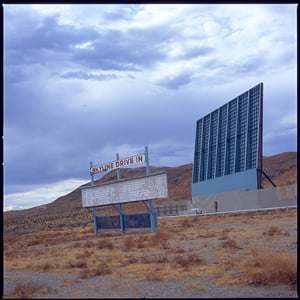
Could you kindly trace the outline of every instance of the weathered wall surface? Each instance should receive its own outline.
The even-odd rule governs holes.
[[[240,210],[256,209],[291,206],[297,205],[297,184],[292,185],[273,188],[253,190],[248,191],[244,190],[240,190],[222,193],[213,194],[200,196],[193,196],[192,201],[191,208],[199,208],[203,213],[222,212]]]

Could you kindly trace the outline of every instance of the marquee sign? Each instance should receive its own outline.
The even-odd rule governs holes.
[[[107,163],[104,164],[96,167],[91,167],[90,170],[90,174],[93,175],[100,172],[109,171],[123,167],[139,163],[143,163],[146,161],[146,157],[145,154],[138,154],[140,155],[133,156],[126,158],[122,159]]]
[[[145,145],[145,153],[120,159],[118,152],[116,155],[116,160],[111,162],[94,167],[92,161],[90,164],[91,186],[81,187],[82,197],[82,207],[93,207],[94,227],[95,234],[101,230],[107,230],[120,229],[123,234],[126,229],[151,228],[152,233],[157,227],[157,213],[153,210],[152,199],[168,198],[168,191],[167,176],[166,172],[162,172],[150,173],[149,157],[148,152],[148,147]],[[121,179],[121,172],[120,168],[146,162],[146,175],[128,179]],[[123,203],[138,201],[144,201],[147,200],[149,204],[147,213],[142,213],[128,214],[123,211]],[[101,172],[114,170],[117,169],[117,180],[95,185],[94,175]],[[113,205],[119,204],[119,216],[97,216],[96,206]]]
[[[166,172],[156,172],[158,173],[153,173],[131,179],[123,179],[94,186],[82,187],[82,207],[93,207],[97,206],[124,203],[128,202],[141,201],[168,197],[168,193],[167,176]]]

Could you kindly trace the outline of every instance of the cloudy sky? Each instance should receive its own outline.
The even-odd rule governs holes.
[[[193,162],[196,121],[260,82],[264,82],[264,110],[263,155],[268,156],[289,151],[297,151],[296,136],[297,121],[296,90],[296,20],[297,8],[296,4],[270,5],[190,5],[76,5],[4,5],[4,209],[26,208],[50,202],[90,180],[89,169],[90,160],[96,165],[116,160],[116,152],[123,158],[145,152],[143,147],[148,146],[151,166],[178,166]]]

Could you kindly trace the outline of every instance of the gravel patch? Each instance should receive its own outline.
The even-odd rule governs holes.
[[[26,270],[20,270],[4,269],[3,300],[12,292],[17,284],[22,283],[32,283],[41,287],[41,290],[36,292],[32,298],[97,298],[180,298],[298,298],[297,289],[284,286],[261,286],[257,287],[248,285],[242,286],[215,286],[207,277],[187,278],[179,280],[165,281],[142,281],[130,279],[109,279],[99,276],[88,279],[80,279],[77,275],[71,274],[48,273],[34,272]]]

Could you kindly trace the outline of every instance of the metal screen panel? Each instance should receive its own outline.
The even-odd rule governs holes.
[[[261,83],[254,87],[207,115],[197,121],[193,171],[193,184],[220,177],[252,169],[261,170],[262,142],[262,108],[263,84]],[[260,188],[260,171],[257,175],[258,185]]]
[[[96,229],[97,231],[104,230],[116,230],[121,229],[121,219],[122,219],[124,230],[133,229],[151,228],[151,214],[152,213],[149,212],[145,213],[123,214],[120,218],[120,215],[102,216],[96,216]],[[156,212],[152,212],[153,215],[154,227],[157,227],[157,214]]]
[[[121,227],[120,220],[120,216],[118,215],[114,215],[112,216],[97,216],[96,219],[96,230],[105,230],[116,229],[120,229]]]
[[[133,179],[124,179],[95,186],[86,187],[82,188],[82,207],[93,207],[103,205],[131,202],[162,198],[167,198],[168,196],[167,174],[164,171],[159,173],[154,173],[146,175],[145,176]]]
[[[135,214],[127,214],[124,216],[124,220],[126,229],[132,229],[147,228],[151,228],[151,214],[149,213],[139,213]],[[154,220],[157,220],[157,215],[154,211],[153,214]]]

